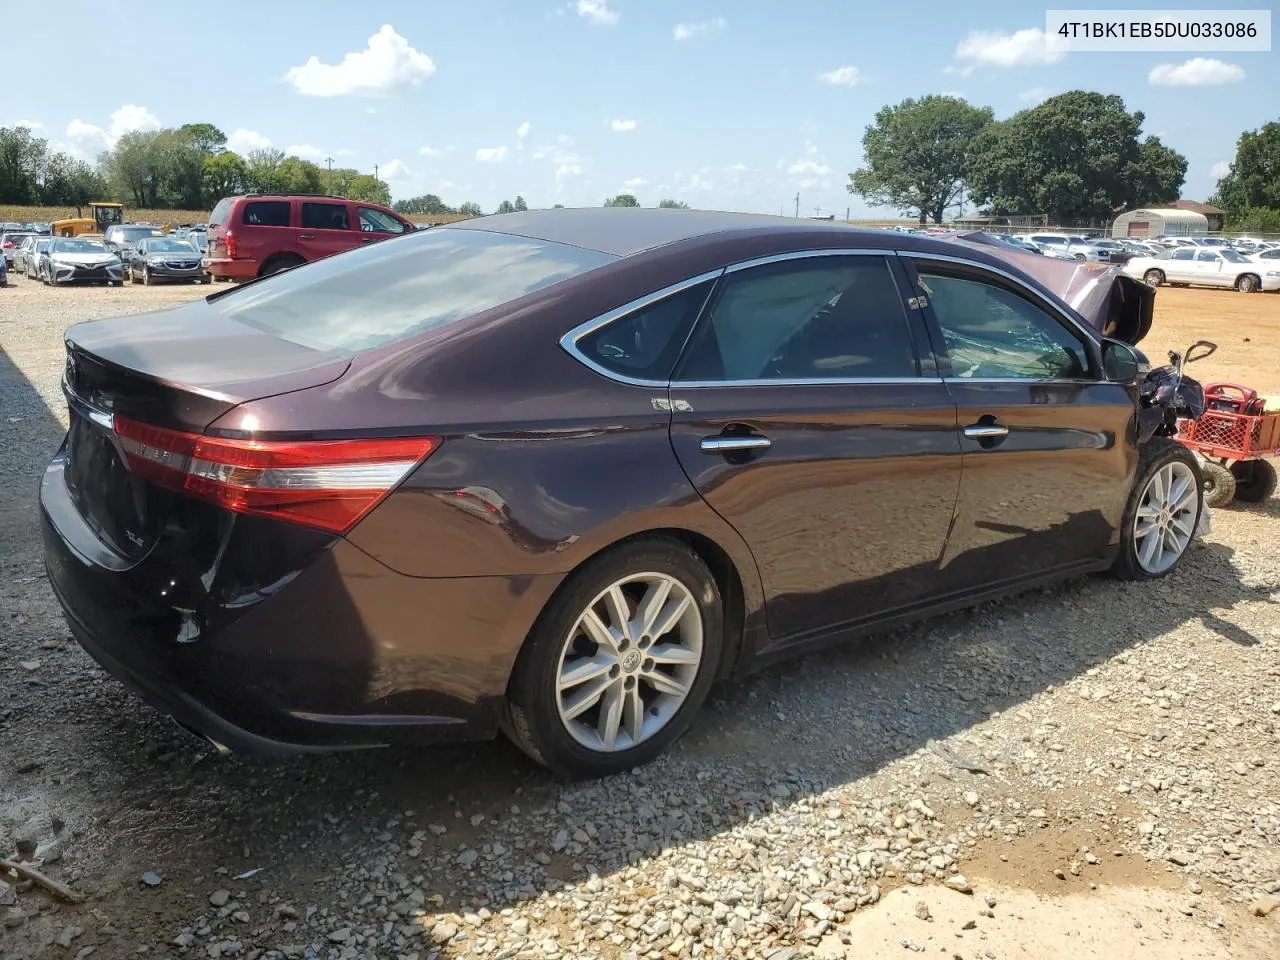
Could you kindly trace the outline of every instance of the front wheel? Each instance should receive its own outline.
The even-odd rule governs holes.
[[[710,689],[723,648],[723,611],[715,579],[701,558],[681,542],[665,539],[630,542],[596,558],[572,576],[546,608],[522,650],[509,683],[503,729],[532,758],[565,778],[594,778],[624,771],[654,759],[688,728]]]
[[[1256,291],[1260,285],[1257,277],[1250,274],[1244,274],[1237,278],[1235,285],[1235,289],[1239,292],[1244,293],[1251,293]]]
[[[1179,564],[1194,537],[1202,509],[1202,477],[1199,463],[1189,450],[1169,438],[1153,437],[1141,448],[1139,467],[1122,522],[1120,552],[1111,569],[1113,575],[1124,580],[1149,580],[1167,575]]]
[[[1244,461],[1238,461],[1232,464],[1230,471],[1235,483],[1235,498],[1243,502],[1258,503],[1267,500],[1275,494],[1278,484],[1277,469],[1269,460],[1255,459]]]
[[[1157,287],[1163,283],[1165,279],[1163,271],[1156,269],[1151,269],[1146,271],[1143,278],[1145,283],[1152,287]]]

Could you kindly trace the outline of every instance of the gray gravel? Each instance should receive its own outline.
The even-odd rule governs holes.
[[[27,849],[43,871],[90,896],[84,905],[63,904],[9,875],[0,887],[3,957],[417,957],[796,957],[858,955],[843,925],[896,886],[941,884],[973,895],[974,917],[997,924],[996,882],[1056,893],[1133,883],[1167,890],[1169,910],[1201,919],[1205,936],[1224,946],[1280,929],[1273,902],[1280,889],[1280,501],[1215,512],[1213,532],[1171,579],[1143,586],[1090,577],[809,658],[718,689],[696,727],[667,758],[634,773],[591,784],[558,784],[502,742],[465,749],[301,758],[278,763],[217,758],[100,671],[69,639],[42,576],[30,494],[60,434],[61,331],[73,320],[146,309],[208,289],[44,290],[18,281],[0,292],[0,475],[12,495],[0,511],[0,850]]]

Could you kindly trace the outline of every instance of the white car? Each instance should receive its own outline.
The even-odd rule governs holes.
[[[1249,255],[1248,258],[1254,262],[1260,264],[1267,265],[1275,269],[1280,269],[1280,246],[1262,249]]]
[[[1031,241],[1047,254],[1083,261],[1106,260],[1107,256],[1101,256],[1098,248],[1082,238],[1059,233],[1037,233],[1022,237],[1022,239]]]
[[[1272,269],[1254,261],[1228,248],[1203,248],[1179,247],[1168,258],[1134,257],[1122,268],[1125,273],[1154,287],[1166,282],[1179,285],[1200,285],[1220,287],[1232,287],[1243,293],[1280,290],[1280,261]]]

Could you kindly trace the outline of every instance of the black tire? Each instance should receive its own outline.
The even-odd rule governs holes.
[[[1167,575],[1183,563],[1187,550],[1166,570],[1156,574],[1146,570],[1138,562],[1134,532],[1139,502],[1154,473],[1172,461],[1180,461],[1191,469],[1197,488],[1203,489],[1203,477],[1198,460],[1187,448],[1169,438],[1153,436],[1140,450],[1139,466],[1123,516],[1120,539],[1121,543],[1120,551],[1110,570],[1111,575],[1122,580],[1153,580]],[[1201,497],[1196,510],[1193,531],[1198,529],[1205,499]]]
[[[257,275],[260,277],[266,277],[301,264],[306,262],[300,258],[289,256],[282,256],[265,263]]]
[[[129,269],[129,276],[131,284],[136,284],[140,283],[140,279],[137,274],[132,265],[131,265]]]
[[[1257,291],[1261,285],[1258,277],[1252,274],[1242,274],[1236,279],[1235,288],[1238,292],[1245,293],[1252,293]]]
[[[142,283],[144,286],[148,286],[152,284],[152,279],[148,267],[144,265],[142,272]]]
[[[111,286],[118,287],[123,287],[123,280],[119,280],[117,281],[110,281]]]
[[[1258,503],[1267,500],[1276,493],[1278,482],[1277,469],[1271,461],[1262,459],[1256,459],[1247,461],[1238,461],[1232,464],[1230,470],[1235,482],[1235,498],[1241,502]]]
[[[632,769],[657,757],[687,730],[712,685],[724,647],[724,615],[717,583],[703,560],[682,542],[664,538],[626,542],[586,563],[565,582],[541,614],[518,657],[509,682],[502,726],[508,737],[530,757],[560,776],[572,779],[601,777]],[[677,578],[688,590],[698,605],[702,621],[702,660],[686,698],[664,728],[632,748],[607,753],[590,749],[576,741],[562,723],[556,703],[557,671],[563,646],[580,615],[603,590],[619,579],[643,572],[657,572]]]
[[[1144,282],[1153,287],[1157,287],[1165,282],[1165,275],[1163,271],[1158,269],[1153,268],[1146,271],[1143,276]]]
[[[1230,470],[1214,462],[1206,462],[1202,467],[1204,498],[1206,505],[1215,508],[1226,506],[1232,502],[1237,496],[1237,483],[1236,478]]]

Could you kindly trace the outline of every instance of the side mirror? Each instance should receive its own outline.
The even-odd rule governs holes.
[[[1113,382],[1128,383],[1133,381],[1139,376],[1140,364],[1137,354],[1129,345],[1113,340],[1105,340],[1102,348],[1103,370],[1106,379]]]

